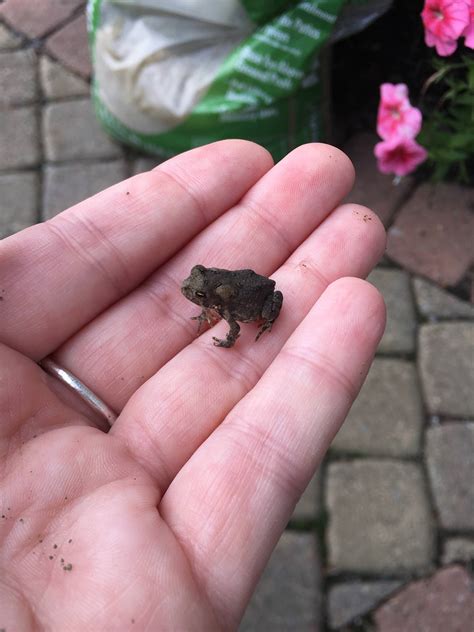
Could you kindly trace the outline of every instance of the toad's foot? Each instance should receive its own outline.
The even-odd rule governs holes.
[[[214,346],[226,348],[229,348],[235,345],[236,339],[228,339],[230,338],[223,339],[219,339],[213,336]]]
[[[262,334],[266,331],[270,332],[272,328],[274,321],[273,320],[264,322],[260,328],[258,333],[254,341],[258,341]]]
[[[225,339],[219,339],[213,336],[214,344],[215,346],[228,348],[232,347],[235,343],[240,334],[240,327],[238,323],[229,316],[223,315],[229,323],[230,327],[229,331]]]

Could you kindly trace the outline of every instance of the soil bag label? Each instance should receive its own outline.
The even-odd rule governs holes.
[[[93,96],[97,114],[107,131],[119,140],[140,150],[161,155],[170,155],[223,138],[246,138],[262,144],[278,159],[300,144],[321,138],[321,91],[318,69],[318,53],[331,35],[345,2],[341,0],[307,0],[299,2],[252,0],[220,0],[213,2],[198,0],[88,0],[88,21],[94,69]],[[382,2],[362,2],[353,5],[380,5]]]

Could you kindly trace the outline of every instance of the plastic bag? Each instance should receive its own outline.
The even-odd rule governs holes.
[[[88,20],[94,71],[93,95],[98,117],[108,132],[117,139],[142,151],[168,156],[219,139],[234,137],[251,139],[267,147],[277,160],[297,145],[325,137],[321,125],[321,88],[318,53],[331,36],[338,39],[359,30],[389,7],[391,0],[306,0],[301,2],[248,0],[88,0]]]

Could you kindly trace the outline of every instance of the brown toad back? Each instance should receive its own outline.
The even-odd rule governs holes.
[[[275,291],[275,281],[256,273],[249,269],[231,271],[217,268],[207,268],[201,265],[197,265],[192,268],[190,276],[183,281],[181,288],[183,295],[190,300],[203,308],[199,316],[192,318],[199,321],[199,329],[203,320],[212,323],[212,313],[216,313],[228,322],[230,329],[225,339],[213,338],[215,345],[221,347],[233,347],[239,335],[240,327],[237,321],[244,322],[262,321],[256,340],[260,337],[264,331],[270,331],[274,322],[279,315],[283,300],[283,294],[279,291]]]

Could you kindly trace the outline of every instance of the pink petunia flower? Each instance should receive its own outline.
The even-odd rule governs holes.
[[[426,160],[427,156],[427,151],[412,138],[404,138],[396,137],[377,143],[374,152],[378,160],[378,167],[381,172],[388,174],[392,173],[398,176],[404,176],[415,170],[417,166]]]
[[[468,0],[425,0],[424,8],[421,14],[425,30],[425,42],[427,46],[431,47],[435,46],[438,54],[442,56],[446,56],[451,54],[456,50],[457,44],[457,40],[465,30],[470,21]]]
[[[469,12],[470,16],[470,20],[468,24],[462,34],[465,38],[465,45],[470,48],[474,50],[474,0],[470,0]]]
[[[408,87],[404,84],[399,84],[383,83],[380,89],[381,98],[377,118],[377,132],[382,139],[386,140],[394,136],[413,138],[418,134],[421,128],[422,120],[422,116],[420,110],[411,106],[408,97]]]

